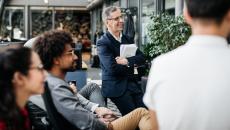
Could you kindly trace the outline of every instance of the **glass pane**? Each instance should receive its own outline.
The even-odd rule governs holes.
[[[90,38],[90,33],[89,35],[90,29],[90,14],[85,12],[69,9],[71,10],[65,9],[56,9],[55,12],[55,29],[59,29],[69,31],[73,35],[74,41],[75,43],[79,42],[83,44],[83,49],[90,49],[91,45]]]
[[[113,6],[120,6],[120,1],[117,1],[113,3]]]
[[[24,16],[24,8],[22,7],[5,7],[5,9],[3,13],[1,29],[0,35],[0,39],[3,41],[12,41],[25,40],[25,33]]]
[[[173,15],[175,15],[175,0],[165,0],[165,11],[170,14]]]
[[[142,29],[142,44],[146,44],[148,42],[147,35],[147,26],[150,20],[150,15],[153,14],[156,9],[154,8],[156,8],[154,0],[143,0],[142,5],[142,16],[141,14],[142,18],[142,23],[141,21]]]
[[[31,18],[32,30],[31,28],[32,32],[32,37],[34,37],[44,32],[52,29],[52,10],[50,9],[31,9]]]

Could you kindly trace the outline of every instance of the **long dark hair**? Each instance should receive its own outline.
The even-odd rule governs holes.
[[[22,114],[21,116],[21,111],[16,102],[14,87],[12,82],[14,73],[19,72],[27,76],[29,68],[31,64],[31,57],[32,53],[31,49],[22,47],[21,46],[17,46],[15,47],[9,47],[0,52],[0,120],[4,121],[5,122],[7,126],[7,130],[21,130],[23,129],[24,121]]]

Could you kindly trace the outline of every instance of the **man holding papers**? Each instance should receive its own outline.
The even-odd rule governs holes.
[[[136,108],[141,107],[145,107],[142,100],[143,94],[141,87],[138,84],[134,76],[134,74],[138,73],[136,68],[144,63],[145,59],[143,54],[135,45],[133,40],[127,36],[122,33],[123,26],[124,22],[123,16],[119,7],[108,7],[104,10],[102,15],[103,21],[107,28],[107,32],[97,41],[97,45],[98,53],[101,63],[102,73],[102,94],[104,97],[108,97],[117,105],[123,116]]]

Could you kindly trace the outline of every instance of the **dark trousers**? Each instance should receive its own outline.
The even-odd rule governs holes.
[[[115,104],[118,108],[123,116],[124,115],[125,115],[137,108],[141,107],[145,107],[146,109],[146,107],[143,102],[143,92],[139,84],[138,84],[134,82],[129,82],[128,85],[127,89],[123,95],[119,97],[116,97],[110,98]]]

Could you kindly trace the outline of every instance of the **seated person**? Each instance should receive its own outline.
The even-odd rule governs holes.
[[[33,47],[36,52],[39,53],[45,68],[48,72],[47,80],[49,88],[51,91],[51,95],[53,99],[54,104],[58,112],[64,116],[67,120],[80,129],[89,130],[112,130],[110,129],[119,130],[134,130],[139,127],[142,130],[153,130],[152,121],[147,110],[143,108],[136,109],[125,116],[117,119],[113,112],[105,107],[101,107],[94,103],[90,102],[86,100],[78,93],[77,94],[70,88],[68,83],[64,79],[67,71],[73,70],[76,66],[77,57],[74,53],[74,49],[72,47],[72,39],[70,34],[63,31],[49,31],[40,36],[35,42]]]
[[[111,109],[116,117],[121,117],[121,113],[120,112],[114,103],[113,103],[109,98],[105,104],[105,100],[101,93],[100,87],[96,84],[94,83],[90,83],[86,85],[79,91],[78,90],[78,94],[76,94],[77,92],[76,86],[70,85],[69,86],[80,100],[78,101],[82,102],[80,103],[89,109],[91,109],[93,103],[95,105],[93,109],[95,109],[97,105],[98,106],[105,107],[107,103],[107,107],[110,109]],[[52,127],[50,124],[46,110],[44,102],[41,95],[34,95],[29,98],[29,102],[27,103],[27,107],[29,111],[29,113],[30,119],[34,129],[36,130],[40,130],[49,129]],[[28,47],[32,47],[35,41],[38,37],[30,39],[27,43],[24,44],[24,46]]]
[[[51,124],[48,117],[43,99],[41,95],[34,95],[29,98],[29,102],[27,103],[27,107],[29,112],[29,116],[34,129],[35,130],[47,130],[52,128]],[[101,94],[101,92],[100,88],[97,84],[93,83],[90,83],[86,85],[78,92],[83,100],[79,100],[81,101],[81,103],[85,104],[84,101],[86,101],[86,103],[92,102],[104,107],[105,105],[105,101]],[[113,111],[115,116],[117,117],[121,117],[122,116],[120,112],[114,103],[109,99],[107,101],[107,107]],[[77,90],[75,85],[71,84],[69,84],[69,86],[75,94],[77,94]]]
[[[10,47],[0,52],[0,130],[30,130],[31,128],[27,110],[26,111],[25,105],[29,97],[34,94],[39,94],[43,93],[44,89],[44,85],[45,77],[44,73],[43,66],[39,57],[37,53],[28,48],[25,48],[17,46],[15,47]]]

